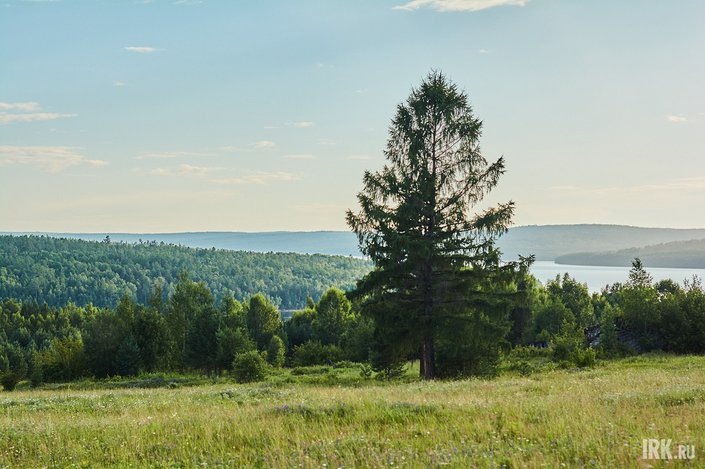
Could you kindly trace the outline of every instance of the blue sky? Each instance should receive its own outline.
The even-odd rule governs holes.
[[[647,226],[705,227],[705,3],[699,0],[587,1],[556,0],[182,1],[18,1],[0,0],[0,231],[127,232],[312,230],[345,228],[344,209],[354,208],[364,169],[380,169],[387,128],[396,107],[431,69],[441,70],[467,92],[477,116],[484,121],[483,150],[489,160],[505,156],[508,172],[486,203],[512,199],[517,203],[516,224],[613,223]]]

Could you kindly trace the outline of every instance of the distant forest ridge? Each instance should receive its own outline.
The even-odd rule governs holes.
[[[601,253],[625,249],[642,247],[671,242],[705,239],[705,229],[686,229],[648,228],[618,225],[584,224],[570,225],[523,226],[513,228],[499,240],[499,246],[506,257],[511,259],[518,255],[534,254],[538,260],[553,261],[562,256],[578,253]],[[645,266],[652,266],[646,262]]]
[[[626,265],[622,254],[617,255],[616,251],[625,250],[681,241],[705,240],[705,229],[687,229],[647,228],[619,225],[589,224],[569,225],[538,225],[513,227],[498,240],[498,245],[507,260],[517,259],[519,255],[535,255],[538,261],[553,261],[560,258],[562,263],[602,265]],[[256,252],[287,252],[303,254],[317,254],[351,256],[361,256],[355,235],[345,231],[328,231],[294,232],[280,231],[276,232],[205,232],[145,234],[113,233],[90,234],[80,233],[3,233],[8,234],[31,234],[97,241],[103,240],[108,234],[113,242],[135,243],[153,241],[196,248],[210,248]],[[665,252],[658,258],[659,266],[644,259],[645,266],[692,267],[690,257],[698,257],[698,250],[689,251],[690,245],[684,245],[685,249],[671,254]],[[600,254],[588,260],[584,253]],[[576,255],[568,258],[562,256]]]
[[[333,286],[351,290],[357,281],[372,269],[371,263],[358,258],[315,254],[265,253],[210,249],[200,249],[152,242],[139,244],[98,242],[42,236],[0,236],[0,298],[14,298],[24,301],[35,301],[53,306],[62,306],[70,301],[80,305],[91,303],[97,306],[114,307],[123,295],[129,295],[145,305],[156,283],[162,285],[164,296],[171,294],[182,272],[186,271],[194,281],[203,281],[218,299],[231,294],[240,302],[257,293],[263,293],[283,310],[304,308],[308,296],[318,299],[324,291]]]
[[[5,232],[0,235],[44,235],[57,238],[78,239],[89,241],[102,241],[107,235],[114,242],[136,243],[157,241],[155,242],[195,248],[210,249],[211,248],[265,253],[270,252],[351,256],[361,257],[355,236],[352,232],[338,231],[322,231],[302,232],[276,231],[274,232],[193,232],[171,233],[64,233],[42,232],[23,232],[19,233]]]
[[[645,266],[669,268],[690,268],[705,269],[705,238],[700,240],[678,241],[637,248],[632,248],[606,252],[569,254],[556,258],[555,262],[559,264],[576,265],[619,266],[630,266],[634,258],[639,257]]]

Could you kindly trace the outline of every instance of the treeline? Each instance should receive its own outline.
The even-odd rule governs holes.
[[[135,298],[138,302],[147,304],[153,284],[161,283],[165,295],[173,294],[181,272],[187,270],[194,279],[205,282],[216,297],[232,294],[235,298],[242,299],[261,292],[284,310],[302,309],[308,296],[318,297],[333,284],[347,290],[353,287],[356,280],[372,268],[368,262],[350,257],[280,253],[261,253],[208,249],[198,249],[153,242],[133,244],[109,242],[109,237],[101,242],[34,236],[0,236],[0,298],[15,298],[24,301],[34,301],[58,307],[71,302],[82,306],[90,304],[100,307],[113,307],[125,295]]]
[[[133,376],[144,372],[197,371],[212,375],[228,372],[241,381],[261,379],[268,368],[330,364],[345,361],[365,363],[384,377],[394,377],[401,371],[388,361],[379,345],[383,328],[361,309],[359,298],[351,301],[344,291],[331,287],[316,301],[307,297],[306,306],[284,322],[278,309],[266,296],[258,293],[239,303],[231,294],[218,299],[204,282],[196,282],[183,273],[168,296],[157,283],[145,304],[126,294],[113,308],[68,304],[62,307],[10,299],[0,302],[0,375],[4,389],[12,389],[19,380],[28,378],[33,384],[69,381],[85,377]],[[520,276],[512,285],[504,286],[505,300],[498,307],[471,307],[462,326],[455,329],[452,341],[440,341],[436,352],[441,366],[456,370],[452,373],[442,370],[441,377],[496,374],[502,354],[520,356],[536,354],[567,366],[591,366],[599,356],[607,358],[658,350],[676,353],[705,353],[705,291],[697,278],[680,285],[668,279],[655,283],[637,258],[625,284],[615,284],[591,295],[586,287],[566,274],[542,285],[529,275]],[[419,351],[406,355],[405,360],[419,359]]]
[[[22,379],[29,378],[34,385],[46,382],[64,382],[86,377],[132,376],[143,372],[196,370],[212,375],[231,370],[241,382],[260,378],[267,366],[280,367],[286,363],[298,366],[333,363],[343,360],[363,361],[367,359],[372,331],[371,322],[356,312],[342,290],[331,288],[315,304],[310,297],[306,307],[284,324],[277,308],[262,294],[255,294],[242,304],[229,295],[217,302],[207,286],[182,274],[171,295],[164,301],[160,285],[155,287],[146,305],[140,304],[125,295],[114,308],[80,307],[72,304],[59,308],[6,299],[0,305],[0,375],[4,388],[10,390]]]
[[[531,345],[548,348],[555,359],[572,361],[578,364],[592,362],[597,354],[608,358],[644,352],[659,351],[683,354],[705,354],[705,290],[697,277],[684,282],[683,286],[671,280],[654,281],[638,258],[633,261],[627,282],[606,287],[599,293],[589,294],[587,286],[579,283],[566,274],[547,283],[545,287],[528,277],[523,302],[512,310],[512,330],[508,338],[515,345]]]

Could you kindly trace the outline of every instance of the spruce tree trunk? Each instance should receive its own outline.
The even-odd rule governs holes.
[[[435,378],[435,351],[433,335],[428,333],[424,339],[422,354],[421,373],[421,377],[426,380],[431,380]]]
[[[433,269],[431,263],[427,261],[424,271],[424,291],[423,320],[422,324],[423,330],[422,356],[421,377],[425,380],[430,380],[435,378],[435,358],[434,335],[434,322],[432,318],[434,305],[432,283],[433,275]]]

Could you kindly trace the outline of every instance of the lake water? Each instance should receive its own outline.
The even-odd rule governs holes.
[[[544,284],[558,275],[562,275],[566,272],[581,283],[587,283],[590,292],[598,292],[606,285],[618,282],[626,283],[630,267],[586,266],[557,264],[552,261],[537,261],[532,265],[531,272],[536,278]],[[705,269],[656,268],[645,268],[655,280],[672,279],[682,285],[685,279],[691,279],[695,274],[705,281]]]

